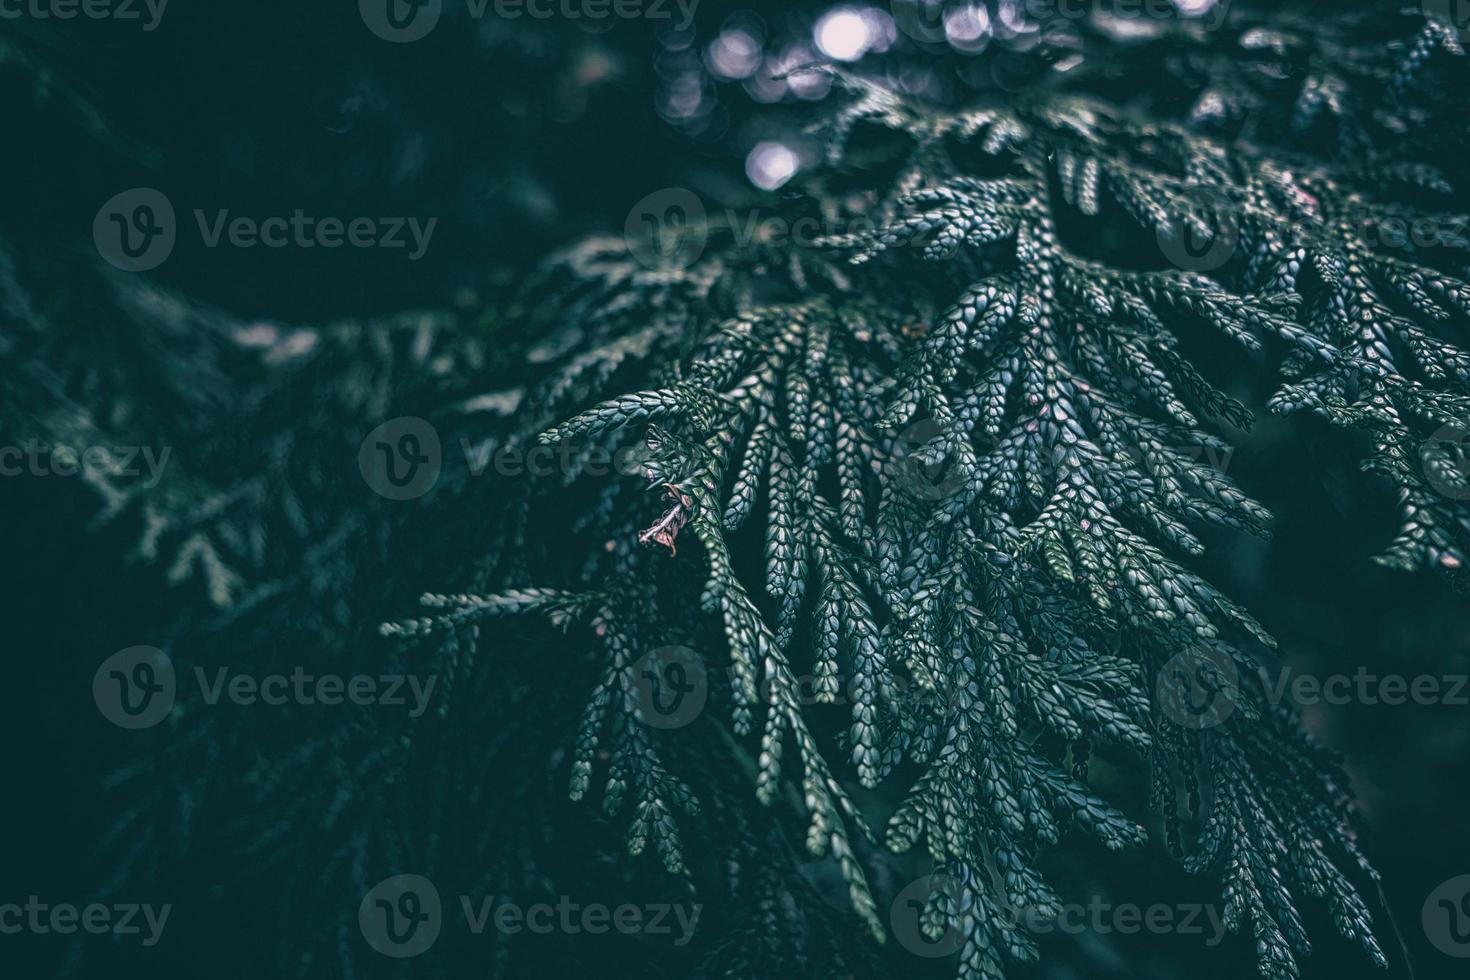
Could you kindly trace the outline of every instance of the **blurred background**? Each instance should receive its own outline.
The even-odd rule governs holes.
[[[699,0],[690,15],[670,1],[665,18],[475,17],[463,0],[445,0],[433,30],[413,41],[386,39],[354,3],[201,5],[172,0],[151,28],[145,7],[138,20],[8,17],[0,21],[0,92],[7,118],[0,214],[0,282],[6,317],[63,320],[86,347],[85,361],[57,367],[66,376],[123,372],[136,385],[150,377],[112,332],[171,297],[196,312],[309,345],[322,324],[450,310],[453,329],[482,330],[493,362],[498,312],[531,268],[552,249],[590,233],[621,233],[631,207],[649,192],[676,185],[735,208],[774,199],[818,157],[804,126],[829,93],[825,77],[785,73],[822,59],[861,63],[915,96],[951,104],[985,91],[1021,91],[1045,74],[1069,69],[1066,37],[1041,46],[1021,4],[889,5]],[[132,559],[135,527],[96,523],[96,497],[77,480],[0,479],[0,538],[12,553],[0,592],[11,681],[2,724],[13,790],[1,808],[0,902],[41,893],[80,902],[101,876],[97,849],[117,821],[104,785],[136,750],[95,712],[89,690],[98,661],[193,608],[198,597],[169,583],[168,569]],[[1279,534],[1267,544],[1216,534],[1202,569],[1281,640],[1284,659],[1301,672],[1470,674],[1470,620],[1465,597],[1437,578],[1389,573],[1368,562],[1393,534],[1393,500],[1357,470],[1340,433],[1263,413],[1270,376],[1235,391],[1262,420],[1231,461],[1230,476],[1278,515]],[[1344,757],[1370,833],[1364,845],[1383,875],[1382,895],[1367,893],[1395,977],[1464,976],[1464,965],[1431,947],[1420,923],[1421,904],[1440,881],[1469,871],[1470,706],[1309,706],[1305,724]],[[170,886],[210,904],[153,950],[117,947],[82,961],[78,976],[272,976],[266,945],[268,887],[238,887],[184,864]],[[401,217],[437,221],[420,258],[388,249],[208,248],[192,214]],[[1187,937],[1115,936],[1050,942],[1037,977],[1244,977],[1253,973],[1243,942],[1211,950]],[[98,210],[113,195],[142,186],[163,192],[179,216],[179,239],[166,261],[142,274],[118,273],[100,259],[91,233]],[[1154,852],[1070,869],[1074,881],[1106,877],[1118,901],[1208,901],[1209,883],[1189,879]],[[60,938],[0,936],[0,971],[10,976],[55,976],[71,954]],[[1334,938],[1325,917],[1308,923],[1319,944],[1306,972],[1311,977],[1369,976],[1374,970]],[[1182,15],[1203,19],[1219,13],[1209,0],[1173,0]],[[8,358],[34,353],[24,332],[13,332]],[[1410,974],[1384,902],[1414,963]]]

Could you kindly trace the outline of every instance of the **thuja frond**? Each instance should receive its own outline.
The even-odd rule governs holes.
[[[1466,285],[1445,255],[1387,255],[1364,234],[1401,210],[1371,159],[1351,167],[1268,146],[1218,141],[1193,120],[1137,115],[1099,99],[1055,90],[955,112],[922,107],[862,78],[834,74],[851,99],[826,122],[833,168],[888,174],[847,202],[821,201],[835,225],[816,250],[732,240],[712,221],[698,260],[653,262],[618,242],[595,240],[550,264],[527,321],[557,324],[525,426],[503,437],[521,445],[644,443],[637,467],[591,495],[576,524],[592,545],[584,560],[552,554],[506,573],[500,593],[429,601],[440,611],[387,632],[457,638],[485,614],[553,609],[600,650],[600,668],[569,758],[570,796],[582,799],[606,769],[606,812],[634,797],[625,840],[634,855],[651,839],[666,869],[679,874],[697,793],[663,759],[681,735],[647,728],[631,665],[639,652],[668,642],[694,645],[711,674],[710,707],[690,731],[713,728],[751,752],[751,793],[773,806],[797,786],[809,855],[835,857],[854,910],[880,940],[885,932],[864,856],[874,829],[846,786],[908,785],[881,838],[894,853],[921,846],[960,895],[933,895],[925,929],[957,932],[959,976],[994,978],[1038,949],[1004,912],[1060,907],[1038,859],[1070,827],[1113,849],[1142,843],[1144,827],[1087,782],[1092,752],[1148,760],[1168,844],[1188,868],[1221,880],[1230,930],[1250,935],[1264,976],[1292,977],[1309,946],[1298,902],[1323,902],[1338,930],[1384,962],[1351,874],[1367,875],[1341,773],[1263,692],[1255,668],[1274,642],[1251,615],[1193,569],[1204,525],[1264,536],[1272,517],[1223,472],[1232,434],[1253,421],[1196,351],[1212,345],[1281,359],[1288,376],[1271,409],[1314,412],[1371,440],[1370,466],[1399,485],[1404,528],[1382,560],[1407,569],[1464,562],[1470,511],[1432,483],[1455,475],[1452,445],[1417,465],[1426,429],[1466,418],[1467,356],[1455,342],[1470,311]],[[1406,54],[1409,62],[1459,50],[1437,25],[1425,24]],[[1215,718],[1201,721],[1174,681],[1208,675]],[[1302,99],[1349,122],[1327,79],[1308,83]],[[814,713],[845,694],[843,734],[825,740]],[[1448,197],[1442,174],[1397,168],[1423,191]],[[669,587],[669,575],[698,578],[699,594]],[[1375,73],[1349,62],[1347,81]],[[566,480],[587,484],[576,462]]]

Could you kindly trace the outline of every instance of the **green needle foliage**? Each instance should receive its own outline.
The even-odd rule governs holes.
[[[263,890],[282,975],[506,975],[890,977],[923,971],[916,943],[958,978],[1003,978],[1041,954],[1026,921],[1050,921],[1069,900],[1064,861],[1170,857],[1218,891],[1225,924],[1270,979],[1297,977],[1316,916],[1382,967],[1384,927],[1344,773],[1267,689],[1259,668],[1276,657],[1268,630],[1211,578],[1215,542],[1269,534],[1273,515],[1225,472],[1259,404],[1363,468],[1396,509],[1377,561],[1400,572],[1462,578],[1470,544],[1470,254],[1463,156],[1470,142],[1463,40],[1450,24],[1398,6],[1234,3],[1220,23],[1056,16],[966,62],[1016,65],[1010,84],[902,85],[911,68],[948,72],[957,56],[917,44],[836,72],[814,132],[822,162],[748,216],[672,188],[652,197],[650,234],[587,239],[544,262],[515,299],[309,328],[246,322],[62,251],[0,242],[0,419],[11,442],[172,446],[175,458],[155,488],[110,472],[87,472],[104,523],[177,592],[154,637],[185,678],[196,665],[435,676],[428,711],[276,714],[204,705],[189,691],[112,788],[119,807],[104,887],[177,875]],[[700,902],[705,910],[688,946],[488,932],[471,949],[451,930],[420,960],[388,960],[364,945],[357,904],[383,877],[413,872],[435,881],[450,919],[466,899]],[[398,415],[426,419],[444,450],[434,490],[410,503],[373,494],[356,468],[366,432]],[[40,104],[54,94],[89,134],[102,124],[22,46],[3,45],[0,64]],[[488,460],[529,460],[540,451],[557,461],[548,474],[485,477]],[[905,935],[898,910],[917,878],[921,936]],[[814,241],[774,230],[821,227]]]
[[[875,82],[832,70],[844,103],[824,121],[827,162],[789,206],[832,229],[814,247],[739,238],[718,221],[659,230],[652,241],[595,240],[568,251],[528,288],[528,322],[574,333],[508,442],[581,447],[564,471],[587,550],[520,567],[499,592],[426,599],[425,617],[383,627],[386,634],[458,646],[495,616],[541,614],[597,644],[603,658],[566,763],[571,798],[596,800],[624,829],[629,854],[651,850],[671,875],[690,875],[688,852],[703,803],[669,758],[702,739],[733,741],[748,763],[749,792],[769,806],[795,787],[809,855],[835,862],[854,913],[881,943],[888,934],[870,846],[927,852],[937,879],[922,920],[929,938],[956,937],[957,977],[998,978],[1039,951],[1012,911],[1056,915],[1063,901],[1040,869],[1046,852],[1071,830],[1113,850],[1144,844],[1145,827],[1088,782],[1092,753],[1146,768],[1168,846],[1187,869],[1218,880],[1228,929],[1253,943],[1262,976],[1289,979],[1310,947],[1301,909],[1321,904],[1338,931],[1385,967],[1360,888],[1377,877],[1359,848],[1343,773],[1264,692],[1257,666],[1276,644],[1255,618],[1196,571],[1203,526],[1265,536],[1272,516],[1212,463],[1253,415],[1211,379],[1220,357],[1283,373],[1270,410],[1317,415],[1358,435],[1367,466],[1398,489],[1401,530],[1378,560],[1406,571],[1464,565],[1470,509],[1435,481],[1454,480],[1457,446],[1436,432],[1470,418],[1466,244],[1447,239],[1390,254],[1382,229],[1408,214],[1463,228],[1448,175],[1400,157],[1439,98],[1421,85],[1430,62],[1463,54],[1449,27],[1423,20],[1406,43],[1348,52],[1329,28],[1308,57],[1286,33],[1231,35],[1244,49],[1297,57],[1313,66],[1280,141],[1248,73],[1205,60],[1199,101],[1178,119],[1055,85],[956,110],[920,105]],[[651,727],[639,655],[675,643],[703,652],[711,702],[694,727],[665,733]],[[641,446],[641,479],[579,480],[586,447]],[[1213,678],[1218,718],[1191,724],[1179,678]],[[816,719],[845,693],[850,719],[831,740]],[[886,818],[858,802],[895,785],[901,800]],[[535,552],[538,528],[530,502],[514,543]],[[1212,124],[1245,121],[1255,140],[1221,138]],[[1374,129],[1410,134],[1401,145],[1374,151]]]

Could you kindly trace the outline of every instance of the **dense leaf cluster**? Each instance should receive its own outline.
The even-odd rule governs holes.
[[[1070,91],[1025,94],[960,112],[925,109],[868,80],[839,76],[852,99],[829,123],[831,181],[861,187],[852,170],[882,176],[872,188],[843,197],[819,175],[810,193],[834,227],[865,216],[877,229],[824,237],[821,252],[768,255],[721,249],[720,228],[699,229],[713,244],[694,266],[643,270],[614,243],[588,243],[564,260],[573,285],[555,314],[597,338],[536,405],[645,385],[608,398],[540,435],[544,443],[648,434],[648,486],[673,504],[657,540],[674,550],[669,518],[699,545],[668,556],[705,579],[697,611],[647,583],[624,551],[630,515],[610,487],[587,516],[614,552],[581,575],[582,598],[467,597],[454,612],[405,626],[410,632],[455,631],[511,603],[566,615],[578,602],[607,659],[578,735],[571,795],[589,792],[599,746],[611,755],[602,786],[609,816],[631,798],[627,845],[636,854],[651,837],[669,870],[683,872],[679,812],[698,812],[642,721],[635,653],[719,624],[729,659],[728,726],[736,740],[759,739],[754,792],[769,803],[787,778],[800,783],[810,854],[836,858],[855,911],[881,939],[885,925],[853,841],[871,832],[844,785],[908,784],[883,840],[896,853],[922,843],[950,888],[935,890],[923,921],[934,937],[959,933],[959,975],[1002,977],[1006,959],[1034,959],[1036,944],[1005,912],[1061,909],[1036,860],[1070,825],[1112,849],[1142,843],[1143,828],[1095,793],[1085,779],[1094,746],[1146,761],[1170,845],[1188,868],[1220,878],[1229,928],[1252,938],[1263,975],[1291,978],[1309,945],[1297,904],[1321,900],[1339,930],[1385,964],[1352,876],[1374,877],[1357,846],[1342,776],[1260,687],[1257,656],[1274,642],[1249,614],[1188,567],[1202,523],[1262,535],[1271,516],[1204,458],[1227,447],[1210,429],[1248,428],[1252,415],[1189,356],[1202,332],[1279,360],[1287,377],[1270,406],[1281,413],[1309,410],[1369,436],[1372,467],[1399,486],[1404,526],[1382,560],[1402,568],[1461,566],[1470,512],[1431,481],[1435,429],[1467,416],[1465,354],[1456,343],[1469,313],[1462,241],[1428,254],[1386,255],[1375,233],[1419,194],[1454,199],[1443,173],[1367,152],[1372,139],[1333,92],[1384,71],[1348,62],[1340,86],[1309,79],[1299,98],[1296,136],[1334,114],[1351,166],[1289,146],[1216,139],[1210,125],[1251,112],[1249,79],[1216,77],[1184,121],[1148,116]],[[1188,725],[1173,678],[1226,673],[1231,712],[1216,725]],[[1425,23],[1384,92],[1391,108],[1412,103],[1414,77],[1435,50],[1460,54],[1448,28]],[[796,678],[811,675],[817,704],[851,695],[841,761],[817,739]],[[1137,268],[1089,224],[1128,222],[1177,267]],[[1242,33],[1245,48],[1294,55],[1287,36]]]
[[[1327,419],[1397,497],[1399,528],[1379,560],[1403,571],[1457,572],[1470,541],[1462,436],[1470,424],[1470,264],[1455,153],[1465,145],[1463,48],[1451,27],[1415,12],[1356,8],[1324,18],[1237,2],[1219,27],[1064,20],[1010,40],[1037,73],[1024,85],[921,104],[880,72],[840,72],[819,126],[826,161],[769,214],[813,218],[828,231],[815,245],[745,236],[719,219],[682,228],[683,242],[591,238],[548,260],[515,301],[305,329],[239,321],[123,276],[90,272],[60,299],[33,285],[58,278],[43,258],[0,252],[7,434],[81,446],[120,441],[174,445],[177,461],[156,489],[99,475],[103,523],[126,526],[134,553],[190,597],[159,642],[180,666],[233,661],[264,671],[310,656],[318,669],[433,672],[441,685],[425,716],[317,713],[292,726],[184,701],[159,733],[158,750],[117,776],[116,880],[155,877],[190,859],[227,879],[226,850],[281,881],[279,957],[292,973],[371,973],[391,967],[361,945],[355,903],[383,876],[422,869],[446,894],[554,900],[567,892],[707,903],[698,942],[682,952],[635,943],[626,963],[571,940],[554,947],[506,935],[413,965],[430,972],[488,958],[495,973],[627,967],[683,976],[887,975],[916,961],[893,941],[892,901],[907,880],[933,872],[922,922],[929,939],[952,939],[958,976],[996,978],[1039,953],[1016,911],[1048,917],[1069,900],[1047,859],[1064,845],[1143,848],[1152,829],[1185,868],[1218,881],[1227,920],[1271,978],[1296,977],[1314,905],[1373,962],[1384,962],[1361,890],[1372,883],[1342,772],[1261,686],[1273,639],[1203,573],[1206,540],[1269,533],[1271,514],[1225,474],[1233,438],[1253,424],[1246,382],[1267,379],[1274,413]],[[395,414],[428,419],[445,450],[435,491],[411,506],[372,495],[354,468],[364,432]],[[691,650],[704,668],[705,710],[679,729],[652,725],[646,682],[669,647]],[[486,479],[485,460],[524,457],[540,445],[558,450],[551,476]],[[1134,799],[1099,770],[1148,775],[1148,800]],[[422,611],[404,620],[405,595],[423,588]],[[593,464],[610,456],[637,462],[611,474]]]

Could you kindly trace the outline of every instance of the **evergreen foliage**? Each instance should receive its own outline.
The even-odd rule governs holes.
[[[1161,119],[1067,90],[1028,93],[955,112],[921,107],[868,80],[833,72],[852,99],[828,121],[830,166],[804,201],[835,227],[871,215],[878,229],[822,238],[823,252],[723,247],[720,227],[698,229],[711,245],[693,266],[643,269],[618,241],[575,248],[530,294],[562,296],[548,317],[584,331],[584,344],[531,401],[553,419],[578,402],[603,400],[540,434],[542,443],[646,437],[648,494],[669,509],[647,532],[670,552],[633,551],[634,525],[654,510],[610,486],[580,518],[610,545],[571,581],[533,580],[579,591],[426,598],[427,618],[385,627],[387,634],[461,637],[487,616],[526,609],[580,622],[606,651],[570,763],[574,800],[600,782],[607,815],[623,815],[631,855],[652,843],[670,873],[685,873],[684,835],[698,809],[639,719],[634,653],[720,626],[731,669],[727,724],[735,740],[759,745],[753,792],[769,804],[787,780],[800,783],[809,854],[836,859],[855,912],[881,941],[883,916],[853,842],[873,833],[846,785],[899,780],[910,788],[882,835],[895,853],[921,844],[956,891],[936,890],[925,927],[959,933],[958,976],[1003,978],[1007,961],[1035,959],[1035,941],[1006,918],[1007,909],[1060,910],[1036,861],[1069,825],[1111,849],[1141,844],[1144,829],[1086,784],[1094,747],[1145,759],[1170,846],[1187,868],[1219,877],[1228,927],[1253,941],[1262,976],[1295,977],[1309,945],[1298,904],[1324,902],[1337,929],[1385,966],[1359,886],[1375,876],[1357,845],[1342,773],[1260,689],[1257,658],[1275,642],[1251,616],[1187,566],[1203,549],[1199,524],[1264,535],[1271,515],[1202,458],[1253,419],[1187,352],[1201,332],[1280,360],[1286,379],[1270,403],[1275,412],[1311,411],[1372,440],[1366,465],[1398,486],[1403,528],[1379,561],[1405,569],[1462,566],[1470,511],[1429,484],[1423,465],[1445,451],[1431,433],[1466,417],[1466,353],[1456,344],[1470,309],[1463,241],[1433,255],[1383,255],[1373,236],[1417,196],[1453,200],[1445,174],[1373,147],[1373,128],[1411,133],[1437,102],[1417,85],[1433,53],[1462,54],[1450,29],[1433,21],[1375,65],[1326,31],[1314,38],[1342,63],[1303,82],[1281,145],[1266,142],[1274,121],[1256,118],[1258,72],[1215,70],[1185,120]],[[1087,222],[1130,222],[1187,266],[1219,241],[1229,258],[1204,271],[1135,267],[1118,247],[1094,257],[1063,240],[1087,237]],[[1194,731],[1158,702],[1179,670],[1237,673],[1233,711],[1221,726]],[[838,754],[818,743],[796,678],[811,674],[817,703],[834,701],[846,677],[852,721]],[[1255,26],[1238,35],[1241,46],[1303,61],[1301,39]],[[650,586],[666,561],[704,578],[698,605]],[[1294,139],[1325,124],[1336,130],[1335,152],[1305,157]],[[1353,105],[1354,83],[1387,78],[1382,105]],[[1254,141],[1223,141],[1210,130],[1246,118]]]
[[[1464,48],[1451,26],[1415,11],[1366,6],[1323,16],[1236,2],[1222,26],[1058,19],[1016,49],[1036,76],[934,105],[900,93],[879,70],[811,66],[834,82],[814,127],[824,164],[759,213],[825,229],[812,247],[721,218],[573,244],[544,263],[513,298],[491,289],[478,305],[298,330],[242,320],[95,268],[71,296],[43,301],[31,284],[57,272],[2,249],[4,422],[13,441],[167,443],[188,449],[157,491],[102,479],[100,523],[126,524],[133,555],[190,596],[159,641],[180,665],[247,661],[264,671],[306,648],[318,666],[435,674],[441,686],[423,717],[320,715],[291,728],[183,702],[153,752],[116,776],[112,881],[154,879],[193,859],[223,876],[220,842],[281,881],[279,960],[292,975],[372,975],[395,966],[362,947],[354,902],[385,875],[422,868],[447,895],[549,897],[572,890],[706,903],[699,940],[685,951],[647,945],[610,962],[595,950],[486,936],[492,976],[593,969],[667,976],[888,976],[917,962],[893,942],[892,901],[906,879],[931,874],[922,921],[928,939],[953,938],[953,976],[1002,979],[1041,952],[1016,913],[1054,916],[1068,899],[1048,858],[1063,847],[1137,851],[1160,843],[1187,870],[1217,882],[1226,921],[1270,980],[1297,977],[1318,914],[1380,968],[1389,961],[1345,774],[1262,685],[1276,641],[1207,575],[1206,545],[1236,534],[1269,536],[1273,515],[1224,472],[1234,440],[1254,424],[1248,393],[1270,386],[1269,410],[1297,424],[1328,422],[1397,503],[1397,531],[1376,560],[1404,574],[1461,575],[1470,541],[1462,436],[1470,424],[1470,256],[1464,236]],[[372,423],[406,414],[430,421],[445,450],[435,492],[411,506],[373,496],[350,465]],[[688,724],[664,731],[651,716],[647,679],[665,677],[666,650],[693,651],[708,701]],[[475,465],[544,448],[562,462],[551,475],[486,481]],[[413,974],[457,974],[450,955],[410,964]],[[1203,689],[1227,700],[1202,722],[1191,700]],[[1416,221],[1437,230],[1430,242],[1393,238]],[[1130,774],[1147,776],[1147,799],[1130,799]]]

